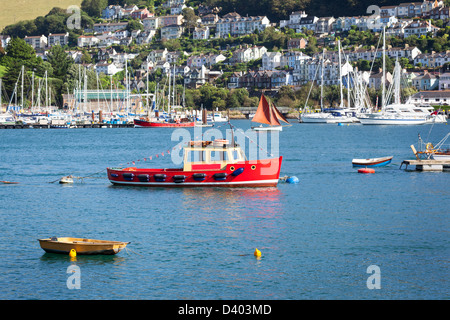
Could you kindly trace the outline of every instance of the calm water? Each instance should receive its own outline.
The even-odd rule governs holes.
[[[0,130],[0,180],[17,181],[16,185],[0,185],[0,287],[0,299],[402,299],[449,299],[449,253],[450,174],[446,172],[432,173],[399,170],[401,160],[414,158],[409,145],[417,143],[417,133],[436,143],[450,130],[448,125],[422,126],[348,126],[301,124],[295,123],[280,133],[280,154],[284,157],[280,176],[297,176],[301,182],[295,185],[280,183],[277,188],[247,189],[194,188],[190,189],[156,189],[112,186],[106,178],[105,168],[153,156],[153,161],[144,163],[157,167],[173,167],[169,155],[154,157],[178,144],[171,140],[172,131],[168,129],[98,129]],[[79,256],[72,262],[68,256],[44,253],[36,239],[51,236],[68,236],[127,241],[132,241],[127,250],[113,256]],[[394,154],[393,164],[370,175],[358,174],[351,164],[352,158],[380,157]],[[81,289],[67,289],[67,268],[74,263],[81,269]],[[379,266],[381,289],[368,290],[369,265]],[[102,171],[73,185],[49,183],[69,174],[84,177]],[[247,131],[251,122],[242,120],[232,123]],[[263,253],[259,260],[252,255],[256,247]]]

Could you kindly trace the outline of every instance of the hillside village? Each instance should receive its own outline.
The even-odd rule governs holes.
[[[276,96],[284,86],[296,91],[312,81],[317,81],[317,72],[324,58],[323,82],[328,86],[339,85],[339,66],[337,42],[342,39],[344,65],[350,68],[358,67],[364,71],[361,61],[371,62],[381,58],[380,34],[385,27],[386,37],[395,37],[386,48],[386,55],[394,61],[400,59],[404,68],[404,76],[417,93],[413,97],[414,101],[446,106],[450,101],[450,75],[446,67],[450,61],[450,52],[437,45],[423,53],[417,45],[410,45],[410,39],[420,40],[450,34],[450,11],[441,0],[404,3],[394,6],[381,7],[378,15],[343,17],[315,17],[303,11],[292,12],[285,20],[271,21],[265,16],[247,16],[235,12],[221,15],[221,8],[200,5],[195,8],[187,7],[185,0],[168,0],[161,5],[166,15],[157,15],[146,7],[134,5],[108,5],[102,11],[96,22],[84,28],[75,39],[69,32],[26,36],[22,39],[35,50],[37,56],[45,62],[52,47],[61,46],[74,63],[94,72],[102,78],[119,77],[124,87],[125,78],[131,76],[131,90],[142,92],[146,91],[149,75],[153,81],[170,74],[178,76],[178,83],[189,89],[196,89],[208,84],[229,90],[244,88],[251,90],[267,90]],[[266,47],[253,40],[266,34],[273,36],[276,32],[284,34],[286,39],[283,48],[273,45]],[[380,90],[382,73],[379,67],[367,68],[369,89]],[[358,32],[373,33],[373,44],[350,42],[350,38]],[[13,37],[4,33],[0,37],[2,50],[8,53],[8,46]],[[392,82],[391,72],[386,72],[386,84]],[[400,46],[393,46],[394,39],[399,39]],[[64,89],[60,93],[70,93],[73,88]],[[185,43],[200,43],[194,47]],[[425,99],[422,91],[428,91]],[[125,70],[131,74],[124,76]]]

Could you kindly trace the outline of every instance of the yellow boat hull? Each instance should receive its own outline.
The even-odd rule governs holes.
[[[69,254],[70,250],[72,249],[76,250],[77,255],[112,255],[116,254],[126,247],[129,242],[110,241],[81,238],[60,237],[56,238],[38,239],[41,247],[44,251],[50,253]]]

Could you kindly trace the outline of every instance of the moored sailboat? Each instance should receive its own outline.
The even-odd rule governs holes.
[[[385,93],[386,85],[385,80],[386,82],[385,46],[386,48],[385,39],[385,30],[383,27],[383,48],[382,59],[383,57],[382,79],[381,88],[382,86],[381,106],[381,110],[377,112],[370,112],[360,113],[356,116],[363,125],[421,125],[427,123],[430,116],[423,112],[418,112],[414,109],[418,109],[415,105],[408,103],[402,103],[400,95],[401,77],[402,68],[397,60],[395,64],[393,79],[393,87],[389,88],[389,92],[393,92],[394,96],[394,101],[390,105],[389,102],[391,97]]]
[[[280,121],[284,122],[290,125],[290,123],[276,107],[266,99],[265,95],[262,92],[258,107],[258,108],[254,116],[251,121],[254,122],[261,123],[260,127],[252,127],[253,130],[258,131],[282,131],[283,126],[281,125]],[[264,126],[261,124],[266,124],[270,126]]]

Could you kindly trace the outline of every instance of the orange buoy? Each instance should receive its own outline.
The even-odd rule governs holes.
[[[358,169],[358,173],[375,173],[375,170],[370,168],[360,168],[362,169]]]

